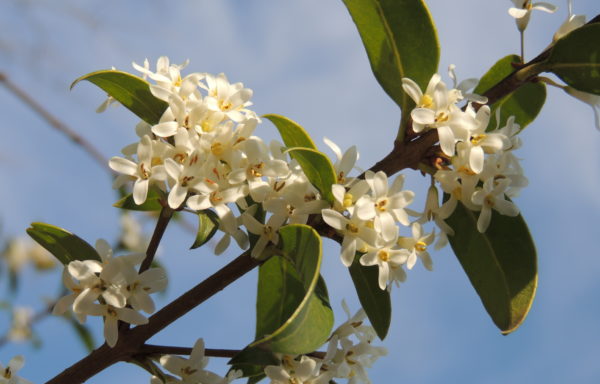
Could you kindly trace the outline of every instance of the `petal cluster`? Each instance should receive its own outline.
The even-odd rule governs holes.
[[[84,322],[88,316],[101,316],[104,320],[104,334],[107,344],[112,347],[118,342],[118,321],[138,325],[145,324],[149,320],[139,312],[142,311],[150,314],[155,311],[155,306],[150,294],[165,289],[167,282],[165,271],[161,268],[151,268],[139,274],[135,267],[143,261],[145,254],[133,254],[115,257],[112,254],[112,250],[106,241],[99,239],[96,243],[96,248],[101,257],[101,261],[91,260],[82,261],[78,260],[70,262],[63,271],[63,283],[70,293],[58,300],[53,309],[54,314],[59,315],[71,308],[80,322]]]

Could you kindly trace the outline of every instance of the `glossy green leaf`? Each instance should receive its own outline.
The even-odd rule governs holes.
[[[295,147],[287,150],[291,157],[295,159],[301,167],[311,184],[319,190],[323,199],[333,203],[334,199],[331,188],[333,184],[337,183],[337,176],[331,162],[327,156],[317,150],[306,148]]]
[[[440,49],[435,26],[425,2],[420,0],[343,0],[357,27],[364,45],[374,74],[381,86],[392,99],[399,105],[403,112],[403,120],[407,120],[414,105],[413,101],[402,89],[402,78],[406,77],[410,78],[425,89],[432,75],[437,72],[438,68]]]
[[[600,95],[600,24],[595,23],[582,26],[557,41],[544,65],[545,70],[554,73],[570,86],[584,92]]]
[[[214,211],[206,210],[199,212],[198,211],[199,225],[195,241],[191,247],[191,249],[197,248],[203,245],[207,242],[213,237],[217,230],[219,225],[219,220],[217,215]]]
[[[274,124],[278,130],[286,147],[302,147],[317,150],[317,148],[313,141],[305,130],[297,123],[283,116],[273,114],[269,114],[263,116]]]
[[[157,124],[160,118],[169,105],[165,102],[155,97],[150,90],[150,84],[141,78],[125,72],[114,70],[102,70],[87,74],[75,80],[71,85],[71,89],[79,82],[86,80],[94,84],[103,90],[140,118],[148,123],[152,125]]]
[[[129,194],[122,198],[120,200],[113,204],[113,206],[121,209],[139,211],[160,211],[163,207],[160,201],[165,199],[166,197],[163,191],[161,191],[157,186],[151,186],[148,191],[147,197],[144,203],[140,205],[136,204],[133,198],[133,194]]]
[[[383,290],[379,287],[378,278],[379,272],[377,266],[362,266],[359,262],[360,255],[358,253],[354,263],[348,268],[357,293],[359,300],[378,336],[382,340],[386,337],[391,321],[391,304],[390,295],[387,290]]]
[[[57,258],[62,263],[66,265],[75,260],[101,260],[95,248],[77,236],[61,228],[43,223],[32,223],[30,228],[27,229],[27,233],[37,242]]]
[[[515,121],[520,125],[522,129],[528,125],[537,117],[545,102],[546,96],[546,85],[540,82],[534,83],[527,83],[508,95],[498,101],[491,106],[492,114],[492,119],[487,130],[493,130],[496,126],[494,118],[497,109],[500,108],[500,127],[505,126],[507,119],[511,116],[515,116]],[[520,62],[520,57],[516,55],[509,55],[496,62],[484,75],[475,89],[474,93],[479,94],[483,94],[510,74],[515,71],[515,67],[511,64]]]
[[[505,216],[493,211],[490,226],[484,234],[478,233],[477,226],[478,212],[474,212],[459,204],[447,223],[455,230],[455,236],[448,236],[452,248],[487,311],[498,328],[505,334],[511,333],[523,322],[532,304],[537,289],[537,264],[535,247],[527,226],[521,215],[514,217]]]
[[[333,316],[325,286],[319,275],[322,256],[321,239],[317,232],[308,225],[286,225],[279,230],[281,255],[272,256],[259,269],[259,279],[257,301],[257,321],[256,330],[257,340],[250,347],[265,347],[274,352],[296,355],[312,352],[322,345],[328,338],[333,325]]]

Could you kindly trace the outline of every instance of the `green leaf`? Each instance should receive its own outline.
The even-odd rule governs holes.
[[[317,148],[307,132],[297,123],[283,116],[272,114],[268,114],[263,116],[269,120],[275,125],[279,132],[285,145],[288,147],[299,147],[317,150]]]
[[[89,353],[93,351],[95,347],[95,343],[94,338],[88,327],[84,324],[80,324],[77,320],[71,317],[68,317],[67,320],[72,327],[87,351]]]
[[[250,347],[265,347],[276,353],[282,353],[295,355],[312,352],[322,345],[328,338],[333,325],[333,313],[330,307],[327,292],[319,274],[322,256],[321,239],[317,232],[308,225],[286,225],[279,230],[281,255],[273,256],[260,266],[257,302],[257,323],[256,330],[257,340]]]
[[[137,211],[160,211],[163,207],[160,201],[165,199],[166,196],[162,190],[155,186],[151,186],[148,191],[147,197],[144,203],[140,205],[136,204],[133,198],[133,194],[129,194],[117,201],[113,206],[121,209]]]
[[[531,123],[537,116],[541,110],[545,102],[546,96],[546,85],[540,82],[534,83],[527,83],[508,95],[491,105],[492,117],[488,130],[494,129],[495,124],[493,119],[498,108],[500,108],[500,127],[506,125],[507,119],[511,116],[515,116],[515,122],[519,124],[522,129]],[[508,55],[497,62],[486,72],[473,92],[479,94],[483,94],[506,77],[516,70],[511,63],[520,63],[520,57],[516,55]]]
[[[583,26],[573,31],[556,42],[548,58],[544,64],[544,69],[554,73],[570,86],[584,92],[600,95],[600,24],[595,23]]]
[[[140,118],[149,124],[154,125],[158,123],[160,118],[169,105],[165,102],[155,97],[150,90],[150,84],[146,81],[136,76],[125,72],[114,70],[102,70],[87,74],[75,80],[71,85],[71,89],[79,82],[86,80],[94,84],[103,90]]]
[[[524,320],[532,304],[537,286],[537,264],[535,247],[527,226],[521,215],[514,217],[505,216],[493,211],[490,226],[483,235],[476,229],[478,214],[459,204],[447,223],[455,230],[455,236],[449,236],[450,244],[473,286],[480,297],[485,308],[498,328],[505,334],[513,332]]]
[[[77,236],[61,228],[43,223],[32,223],[30,228],[27,229],[27,233],[37,242],[56,257],[62,263],[66,265],[75,260],[94,260],[101,261],[100,257],[95,248]]]
[[[327,156],[317,150],[306,148],[295,147],[287,150],[291,157],[295,159],[301,167],[309,181],[320,191],[322,198],[333,204],[334,199],[331,188],[337,181],[337,177],[333,165]]]
[[[379,287],[378,278],[379,273],[377,266],[364,266],[359,263],[360,254],[357,254],[354,263],[348,268],[361,304],[367,315],[379,338],[383,340],[386,336],[391,322],[391,304],[390,295],[387,290],[383,290]]]
[[[219,225],[219,220],[217,214],[214,212],[209,210],[206,210],[198,212],[199,226],[196,237],[195,241],[191,247],[192,250],[201,246],[207,242],[213,237],[217,230]]]
[[[251,377],[259,380],[264,377],[264,367],[271,365],[279,365],[280,361],[270,350],[259,347],[247,347],[241,351],[228,362],[232,370],[241,370],[244,377]]]
[[[418,0],[343,0],[351,15],[358,29],[367,53],[374,74],[380,84],[387,94],[397,103],[403,112],[403,122],[407,121],[414,104],[413,100],[403,91],[401,79],[405,77],[411,78],[424,89],[427,85],[432,75],[437,72],[439,60],[440,50],[436,29],[428,9],[424,1]]]

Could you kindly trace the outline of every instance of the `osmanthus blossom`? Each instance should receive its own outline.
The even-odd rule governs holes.
[[[171,187],[167,200],[170,207],[177,210],[184,202],[191,188],[201,182],[200,172],[204,164],[205,155],[197,150],[193,151],[182,165],[170,158],[165,159],[164,167],[169,177],[169,183]]]
[[[146,135],[142,138],[137,147],[137,163],[129,159],[118,157],[114,157],[110,159],[109,164],[110,168],[117,172],[127,175],[135,179],[133,190],[133,194],[134,202],[139,205],[145,202],[150,184],[166,180],[166,173],[163,165],[155,165],[153,161],[153,145],[150,137]]]
[[[159,360],[160,364],[169,372],[181,378],[180,380],[169,376],[164,384],[172,383],[195,384],[227,384],[241,376],[243,372],[236,370],[231,371],[226,377],[222,377],[212,372],[205,369],[209,360],[205,355],[204,339],[198,339],[194,345],[188,359],[175,355],[163,355]],[[153,377],[151,383],[159,384],[164,383],[159,378]]]
[[[460,140],[466,140],[479,124],[476,114],[461,110],[456,104],[464,99],[461,90],[454,88],[449,90],[439,74],[434,74],[431,78],[425,93],[421,91],[419,85],[409,78],[402,78],[402,86],[404,90],[416,103],[416,108],[411,111],[412,125],[414,132],[419,133],[427,129],[437,129],[442,151],[448,156],[454,156],[455,143]],[[470,94],[469,99],[479,103],[487,101],[484,97]],[[453,66],[450,66],[450,75],[456,84],[456,79]],[[469,80],[468,82],[458,86],[469,87],[473,86],[473,81]]]
[[[404,175],[398,175],[390,188],[388,185],[387,175],[382,171],[375,173],[369,170],[365,174],[365,179],[370,188],[372,195],[363,195],[356,203],[356,212],[359,219],[367,221],[374,219],[374,227],[386,242],[392,241],[398,235],[398,230],[395,223],[398,222],[404,225],[409,225],[409,219],[405,208],[413,201],[414,193],[408,190],[402,190],[404,182]]]
[[[329,383],[332,377],[331,372],[320,372],[321,363],[317,359],[302,355],[299,360],[291,358],[290,356],[284,356],[280,365],[274,366],[269,366],[265,367],[264,372],[270,380],[270,384],[287,384],[291,383],[298,384],[325,384]]]
[[[225,74],[222,73],[216,76],[210,74],[206,74],[206,85],[202,84],[200,86],[208,91],[207,104],[210,110],[223,112],[228,118],[236,122],[240,122],[244,120],[244,116],[245,108],[251,105],[250,99],[253,93],[252,89],[244,88],[242,83],[230,84]]]
[[[374,246],[377,242],[378,233],[372,227],[372,223],[361,219],[357,215],[355,210],[351,216],[347,217],[332,209],[323,209],[321,212],[323,219],[328,225],[335,229],[343,236],[341,254],[341,260],[344,265],[348,267],[353,263],[356,251],[366,250],[368,245]]]
[[[568,0],[568,14],[567,18],[555,33],[553,37],[553,42],[555,42],[561,38],[565,36],[574,30],[586,24],[586,15],[577,15],[573,13],[573,0]]]
[[[349,174],[355,166],[356,161],[358,160],[359,156],[356,146],[352,146],[342,153],[341,149],[334,142],[327,138],[322,139],[326,145],[333,151],[336,157],[336,160],[333,165],[337,178],[337,184],[346,185],[354,179],[348,178]]]
[[[286,216],[272,215],[264,225],[257,220],[247,211],[242,216],[242,220],[249,232],[258,235],[259,237],[251,251],[251,257],[260,259],[266,247],[270,244],[277,245],[279,241],[279,236],[278,229],[285,223]]]
[[[0,384],[31,384],[33,383],[16,375],[16,373],[24,366],[25,360],[22,355],[17,355],[10,360],[5,368],[0,362]]]
[[[505,192],[510,184],[510,179],[501,179],[497,180],[490,178],[483,183],[483,188],[477,190],[472,197],[472,201],[475,205],[480,206],[481,211],[477,223],[477,228],[479,232],[484,233],[487,229],[491,221],[492,209],[493,209],[504,215],[516,217],[519,213],[519,208],[513,203],[505,199]]]
[[[33,334],[31,326],[33,317],[33,312],[32,308],[28,307],[16,307],[12,308],[11,325],[9,330],[6,335],[7,339],[13,342],[20,342],[28,340],[32,338]]]
[[[351,184],[350,188],[348,190],[344,185],[338,184],[332,184],[332,193],[334,197],[334,209],[342,213],[345,211],[352,215],[357,201],[369,192],[370,186],[365,180],[357,180]]]
[[[134,266],[141,263],[145,257],[143,253],[126,255],[114,257],[112,250],[106,241],[100,239],[96,243],[96,248],[101,258],[101,262],[94,260],[76,260],[69,263],[63,273],[63,283],[72,292],[57,301],[53,309],[53,314],[62,314],[71,306],[80,322],[84,322],[87,316],[102,316],[104,320],[104,334],[108,345],[112,347],[116,344],[118,336],[118,322],[122,321],[138,325],[147,323],[148,319],[136,311],[141,310],[150,313],[154,311],[154,303],[148,294],[164,289],[166,285],[166,276],[162,268],[150,268],[139,275]]]
[[[538,10],[543,11],[549,13],[553,13],[558,9],[555,5],[545,2],[535,2],[535,3],[530,0],[511,0],[515,6],[509,9],[508,12],[515,20],[519,31],[522,32],[526,29],[530,20],[532,10]]]
[[[412,237],[406,237],[400,236],[397,242],[398,246],[409,251],[410,254],[406,262],[406,266],[409,270],[413,268],[418,258],[421,259],[426,269],[432,270],[433,264],[430,256],[426,248],[432,243],[435,238],[435,232],[433,231],[428,234],[424,233],[423,228],[420,223],[415,222],[411,225]]]
[[[360,259],[360,263],[365,266],[378,265],[378,282],[380,289],[385,290],[393,275],[390,272],[392,266],[396,268],[407,262],[410,256],[410,252],[406,249],[396,246],[396,241],[393,241],[392,244],[381,247],[371,247]]]
[[[110,347],[114,347],[118,340],[118,326],[119,320],[130,324],[139,325],[148,324],[148,319],[135,310],[130,308],[124,307],[121,308],[106,304],[86,303],[85,305],[81,305],[79,309],[88,315],[95,316],[100,316],[104,318],[104,337],[108,346]]]
[[[578,90],[569,86],[562,86],[563,90],[568,94],[589,105],[593,110],[596,129],[600,131],[600,95],[598,95],[581,91]]]

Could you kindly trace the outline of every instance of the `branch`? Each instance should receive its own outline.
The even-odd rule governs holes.
[[[184,355],[190,355],[192,351],[192,348],[186,347],[166,346],[145,344],[140,347],[139,355],[163,355],[167,354]],[[241,350],[225,349],[215,349],[205,348],[205,356],[215,357],[232,358],[241,352]],[[316,351],[305,355],[322,359],[326,356],[326,352]]]
[[[150,267],[152,263],[160,242],[163,236],[167,226],[174,213],[174,210],[167,206],[164,206],[161,211],[154,232],[152,236],[146,252],[146,257],[143,261],[140,267],[139,272],[140,274],[146,270]]]
[[[3,83],[5,87],[33,110],[52,127],[64,134],[76,144],[82,148],[102,167],[112,172],[107,165],[108,163],[104,157],[92,144],[54,116],[28,94],[7,78],[9,77],[0,71],[0,83]]]

